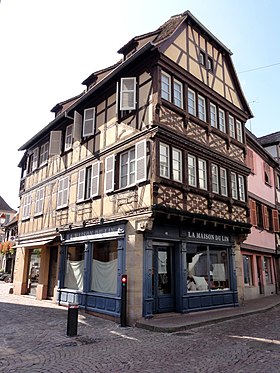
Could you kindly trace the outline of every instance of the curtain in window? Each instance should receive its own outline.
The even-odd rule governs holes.
[[[84,260],[80,260],[82,261],[67,261],[67,264],[65,278],[64,286],[71,289],[78,290],[83,290],[83,282],[84,264]]]
[[[92,266],[92,275],[91,290],[104,293],[116,294],[117,290],[117,259],[112,260],[108,262],[104,262],[93,259]]]

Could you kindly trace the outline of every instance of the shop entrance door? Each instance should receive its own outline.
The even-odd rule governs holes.
[[[52,246],[51,248],[50,246],[50,262],[49,267],[48,286],[48,290],[47,294],[48,298],[53,298],[54,294],[54,290],[57,280],[57,265],[58,249],[56,246]]]
[[[156,313],[171,312],[175,310],[175,287],[174,264],[174,247],[170,246],[164,247],[158,246],[154,246],[153,265],[153,295],[154,299],[153,306],[153,312]]]

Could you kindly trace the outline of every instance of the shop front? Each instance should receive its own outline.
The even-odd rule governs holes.
[[[125,223],[109,224],[93,227],[86,227],[62,232],[62,242],[60,252],[60,262],[58,286],[58,304],[65,305],[71,302],[78,303],[80,307],[88,311],[105,314],[116,318],[120,317],[121,274],[125,272],[125,254],[126,250],[125,239]]]
[[[235,249],[234,236],[226,232],[204,230],[201,226],[196,229],[192,226],[155,224],[152,232],[145,236],[145,265],[144,288],[144,318],[157,313],[170,312],[186,312],[210,309],[219,307],[238,306],[237,286],[235,266]]]

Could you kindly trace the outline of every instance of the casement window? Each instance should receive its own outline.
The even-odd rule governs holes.
[[[236,173],[231,172],[231,194],[233,199],[238,199],[237,182],[237,177]]]
[[[197,185],[196,167],[196,159],[194,156],[190,155],[188,155],[188,182],[190,186],[196,187]]]
[[[207,190],[207,164],[205,160],[199,159],[198,160],[198,174],[199,188],[206,190]]]
[[[37,170],[38,164],[38,158],[39,152],[39,148],[35,148],[33,152],[32,166],[32,170],[33,172],[36,168]]]
[[[245,200],[245,192],[244,177],[240,175],[238,175],[238,181],[239,195],[239,199],[244,202]]]
[[[205,100],[202,96],[198,95],[198,115],[199,119],[202,119],[200,120],[206,121],[206,107]]]
[[[127,78],[121,78],[120,99],[120,110],[135,110],[136,108],[136,78],[134,77],[131,77]]]
[[[69,176],[59,179],[58,184],[57,204],[57,208],[59,208],[66,207],[68,204],[69,186]]]
[[[23,196],[23,202],[22,215],[22,219],[28,219],[30,217],[31,207],[31,193],[27,194],[28,195]]]
[[[136,170],[135,159],[135,148],[125,152],[120,155],[120,188],[122,188],[135,184],[135,174]]]
[[[212,164],[212,192],[215,193],[219,193],[219,179],[218,170],[218,166],[214,164]]]
[[[89,108],[84,110],[83,127],[83,137],[94,135],[95,127],[95,108]]]
[[[243,139],[242,124],[240,121],[236,120],[236,137],[239,142],[243,143]]]
[[[254,171],[254,154],[252,150],[248,148],[247,150],[246,161],[246,165],[251,169],[251,173],[254,173],[255,169]]]
[[[36,191],[35,206],[35,210],[34,214],[36,215],[40,215],[43,214],[44,198],[45,197],[44,195],[45,189],[43,188],[45,187],[41,188]]]
[[[211,71],[212,73],[214,69],[214,67],[213,59],[212,58],[208,56],[207,61],[207,70]]]
[[[251,286],[253,285],[252,266],[252,256],[250,255],[243,255],[243,273],[244,285],[247,286]]]
[[[169,157],[169,146],[161,143],[160,146],[160,176],[163,177],[170,178],[170,171],[169,162],[170,164]]]
[[[161,97],[166,100],[171,101],[171,77],[165,73],[162,72],[161,77]]]
[[[66,151],[72,148],[73,136],[73,125],[71,124],[66,127],[65,136],[64,150]]]
[[[265,274],[266,283],[269,284],[273,283],[272,282],[272,271],[271,258],[269,257],[264,257],[263,262],[263,266]]]
[[[215,105],[212,103],[210,103],[210,123],[212,127],[217,128],[217,110],[216,105]]]
[[[268,226],[268,230],[272,232],[274,230],[273,217],[273,210],[269,207],[267,207],[267,214]]]
[[[201,51],[200,50],[199,59],[199,63],[204,66],[206,65],[206,59],[205,52]]]
[[[262,229],[264,228],[263,209],[261,203],[257,202],[255,203],[256,213],[256,223],[257,227]]]
[[[225,112],[221,109],[219,109],[219,130],[223,132],[226,132],[225,119]]]
[[[41,166],[47,163],[49,152],[49,142],[47,142],[43,144],[40,148],[40,152],[39,165]]]
[[[195,116],[196,114],[196,105],[195,92],[190,89],[188,89],[188,113]]]
[[[226,169],[222,168],[220,168],[220,192],[222,196],[228,196],[227,177],[227,173]]]
[[[90,166],[83,169],[79,170],[78,179],[77,198],[77,202],[78,202],[97,196],[99,193],[99,184],[100,166],[100,162],[95,162]]]
[[[182,151],[174,148],[172,150],[172,175],[173,180],[177,181],[182,182]]]
[[[235,134],[235,125],[233,116],[229,115],[229,131],[230,137],[234,138],[236,137]]]
[[[181,108],[183,108],[183,88],[182,83],[176,80],[174,80],[173,95],[174,96],[173,99],[175,105]]]
[[[264,162],[263,164],[264,166],[264,179],[266,184],[271,185],[271,173],[270,166],[268,164]]]

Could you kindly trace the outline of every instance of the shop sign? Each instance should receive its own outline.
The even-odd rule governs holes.
[[[230,240],[229,236],[220,234],[209,233],[194,231],[187,231],[187,238],[190,240],[196,240],[208,242],[209,241],[217,243],[228,243],[231,241]]]

